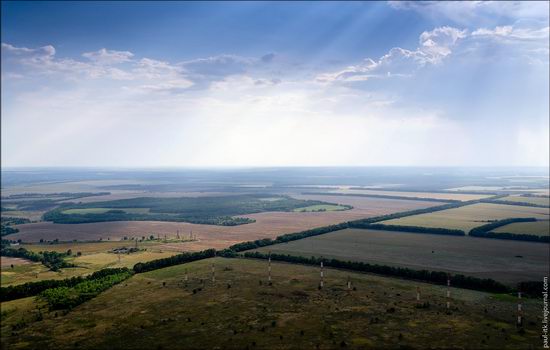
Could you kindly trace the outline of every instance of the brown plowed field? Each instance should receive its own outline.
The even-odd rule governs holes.
[[[438,205],[441,203],[419,201],[397,200],[391,200],[375,198],[344,198],[338,197],[332,202],[354,205],[354,209],[343,211],[321,212],[268,212],[245,215],[256,220],[254,223],[237,226],[220,226],[170,222],[138,221],[92,223],[88,224],[68,224],[38,223],[18,225],[19,233],[10,235],[10,239],[21,239],[27,242],[35,242],[41,239],[48,240],[60,239],[60,241],[109,239],[118,240],[125,236],[132,237],[139,237],[159,234],[162,239],[166,233],[168,238],[174,238],[178,229],[181,236],[187,238],[191,230],[198,240],[191,242],[168,244],[164,245],[166,249],[184,250],[201,250],[207,248],[213,248],[220,249],[239,242],[270,237],[275,237],[281,234],[296,232],[317,227],[363,218]]]

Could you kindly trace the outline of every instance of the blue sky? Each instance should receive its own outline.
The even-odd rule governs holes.
[[[286,165],[548,165],[549,62],[548,43],[548,2],[415,2],[67,2],[2,2],[2,157],[4,166],[117,166],[259,166]]]

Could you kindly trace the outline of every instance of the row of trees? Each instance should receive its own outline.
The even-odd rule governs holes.
[[[54,288],[65,287],[69,288],[88,280],[95,280],[103,278],[107,276],[114,275],[131,271],[126,268],[107,268],[102,270],[97,271],[86,277],[81,277],[81,276],[58,280],[45,280],[34,282],[28,282],[23,284],[4,287],[0,287],[0,301],[7,301],[32,296],[36,295],[46,290]]]
[[[70,309],[88,300],[93,298],[105,290],[123,281],[132,276],[133,272],[127,269],[126,270],[92,279],[87,279],[71,287],[63,286],[47,289],[40,293],[40,295],[48,304],[51,309]]]
[[[491,199],[487,199],[482,202],[498,204],[512,205],[519,206],[533,207],[544,208],[550,208],[546,205],[533,203],[504,200]]]
[[[393,231],[416,233],[431,234],[447,235],[460,236],[465,236],[465,232],[461,230],[454,229],[425,227],[415,226],[390,225],[380,224],[373,224],[353,223],[349,226],[355,228],[378,230]]]
[[[204,259],[216,256],[216,249],[209,249],[203,251],[191,253],[186,252],[169,257],[150,261],[142,263],[138,263],[134,265],[133,270],[136,273],[141,273],[162,268],[185,263],[193,261],[198,260]]]
[[[416,270],[407,268],[365,263],[356,261],[345,261],[334,259],[327,259],[278,254],[271,254],[271,259],[277,261],[282,261],[307,265],[313,265],[318,266],[322,260],[326,267],[338,268],[362,272],[368,272],[377,274],[421,281],[437,284],[446,284],[448,274],[440,271]],[[460,274],[451,275],[452,286],[463,288],[483,291],[495,293],[504,293],[510,291],[508,287],[492,279],[482,279],[474,277],[465,276]],[[269,255],[258,252],[245,252],[243,256],[247,258],[264,259],[268,259]]]
[[[550,236],[547,235],[541,236],[529,234],[522,234],[502,232],[491,232],[495,229],[509,224],[523,222],[535,222],[538,220],[535,218],[508,218],[506,219],[494,221],[488,224],[477,227],[470,230],[469,235],[475,237],[490,238],[499,239],[516,240],[537,242],[541,242],[546,243],[550,242]]]

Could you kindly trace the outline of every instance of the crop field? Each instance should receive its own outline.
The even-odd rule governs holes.
[[[347,229],[299,240],[261,248],[257,251],[304,256],[306,257],[317,256],[342,260],[354,260],[385,265],[402,266],[420,270],[424,269],[429,270],[445,271],[483,278],[490,278],[506,283],[512,284],[520,281],[533,280],[539,281],[547,273],[548,251],[547,245],[538,243],[487,239],[471,237],[461,237],[359,229]]]
[[[341,189],[327,191],[330,192],[346,194],[358,194],[390,196],[412,197],[415,198],[425,198],[429,200],[431,198],[435,199],[454,200],[465,201],[486,198],[490,197],[492,195],[478,194],[452,193],[426,192],[391,191],[380,190],[360,189],[343,188],[339,188]]]
[[[262,238],[275,237],[282,234],[296,232],[313,228],[352,220],[433,206],[440,203],[417,201],[381,199],[377,198],[355,197],[353,198],[343,198],[337,203],[354,205],[354,209],[342,211],[310,212],[267,212],[247,215],[254,223],[236,226],[221,226],[171,222],[141,221],[129,221],[107,222],[83,224],[56,224],[45,222],[30,224],[16,225],[20,232],[10,235],[10,239],[21,239],[25,242],[37,242],[41,239],[49,242],[57,239],[61,241],[112,240],[119,240],[125,237],[137,237],[148,236],[152,234],[174,238],[178,231],[183,238],[192,233],[198,240],[184,243],[165,244],[163,249],[198,250],[209,248],[221,249],[239,242]]]
[[[497,228],[492,231],[497,233],[501,232],[519,234],[525,234],[542,236],[546,236],[550,235],[550,221],[546,220],[541,221],[531,222],[521,222],[513,223],[503,226]]]
[[[74,276],[86,275],[103,268],[124,267],[132,268],[134,264],[167,257],[178,253],[173,250],[159,248],[164,244],[160,241],[147,241],[138,243],[138,247],[141,251],[128,254],[120,254],[120,262],[118,254],[112,253],[112,249],[123,247],[134,247],[135,241],[116,241],[112,242],[73,242],[54,244],[25,244],[20,246],[28,250],[36,252],[45,251],[54,251],[63,253],[70,249],[74,254],[64,260],[77,266],[75,267],[63,268],[56,272],[50,270],[41,263],[18,258],[2,257],[2,264],[6,263],[6,266],[2,265],[1,284],[3,286],[48,279],[61,279]],[[14,264],[14,269],[9,266],[11,261],[21,261],[25,264]],[[79,251],[82,256],[75,256]]]
[[[546,208],[530,207],[488,203],[478,203],[457,208],[405,217],[380,222],[380,224],[414,226],[444,228],[464,230],[466,233],[474,227],[481,226],[490,221],[508,218],[533,218],[546,220],[550,218],[550,210]]]
[[[397,348],[401,347],[464,348],[475,344],[502,349],[532,348],[540,345],[540,304],[535,300],[524,300],[526,322],[525,333],[519,333],[515,327],[515,303],[498,295],[451,288],[453,313],[445,314],[445,287],[330,269],[325,270],[325,288],[318,290],[319,268],[278,263],[272,263],[273,286],[267,285],[267,265],[265,261],[214,258],[162,269],[138,275],[110,289],[66,314],[42,311],[42,320],[38,319],[36,308],[44,304],[38,300],[29,298],[1,303],[2,319],[1,331],[3,348],[77,348],[84,349],[113,348],[236,348],[319,348],[324,349],[344,347]],[[415,308],[416,287],[421,289],[422,300],[431,303],[429,308]],[[210,264],[216,266],[216,282],[210,282]],[[356,290],[345,290],[349,277]],[[182,282],[187,270],[190,281]],[[19,324],[17,331],[12,331],[14,324]]]
[[[532,204],[543,205],[549,207],[550,207],[550,197],[546,196],[529,196],[512,195],[500,199],[504,201],[519,202]]]

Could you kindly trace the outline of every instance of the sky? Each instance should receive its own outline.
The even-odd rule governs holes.
[[[199,167],[326,166],[549,166],[549,2],[191,2],[31,2],[1,1],[1,59],[1,145],[2,167],[37,166]]]

